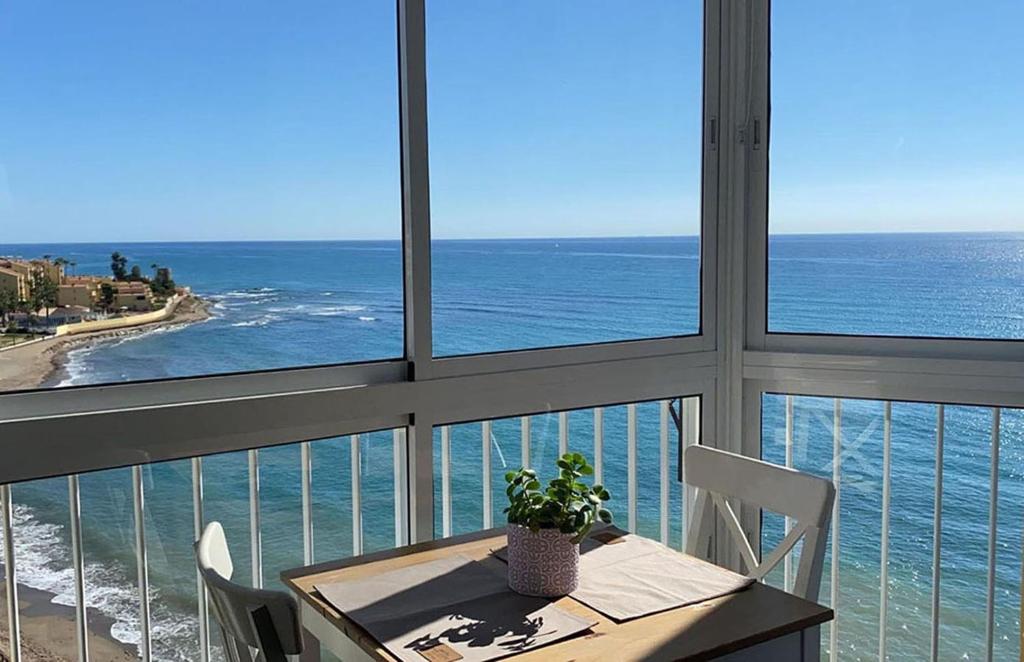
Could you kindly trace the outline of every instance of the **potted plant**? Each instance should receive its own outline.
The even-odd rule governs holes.
[[[602,485],[589,486],[578,479],[593,474],[593,469],[581,453],[567,453],[556,461],[560,474],[543,490],[535,471],[523,468],[505,474],[509,504],[505,511],[508,516],[507,538],[508,580],[510,588],[518,593],[532,596],[555,597],[571,593],[578,586],[579,544],[587,536],[597,519],[610,524],[613,515],[602,505],[612,497]]]

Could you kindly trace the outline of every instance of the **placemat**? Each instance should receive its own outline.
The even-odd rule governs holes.
[[[457,660],[484,662],[516,654],[570,637],[589,629],[594,623],[568,613],[545,599],[518,595],[507,588],[506,566],[495,559],[476,561],[460,555],[422,563],[364,578],[316,585],[316,589],[334,607],[364,628],[395,656],[406,662],[453,662]]]
[[[669,548],[656,541],[619,531],[610,527],[593,534],[581,543],[580,574],[579,586],[572,597],[618,622],[626,621],[666,610],[698,603],[742,590],[755,580]],[[501,548],[493,551],[501,560],[506,560],[506,548]]]

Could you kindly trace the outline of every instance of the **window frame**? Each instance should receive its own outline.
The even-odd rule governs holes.
[[[433,536],[433,426],[449,423],[676,397],[682,393],[701,397],[701,423],[714,418],[717,369],[718,314],[719,136],[721,0],[706,0],[704,8],[701,211],[700,321],[698,334],[436,358],[432,343],[429,160],[427,137],[425,0],[397,0],[404,321],[404,357],[390,360],[55,389],[0,393],[0,452],[7,461],[0,465],[0,484],[46,477],[340,436],[375,429],[406,428],[404,486],[409,541],[427,540]]]
[[[853,334],[818,332],[793,332],[771,331],[769,327],[769,304],[770,268],[768,243],[770,231],[769,205],[770,185],[771,99],[771,0],[758,0],[757,4],[758,25],[753,27],[757,44],[750,68],[751,79],[750,104],[755,118],[763,118],[764,146],[752,156],[751,180],[747,183],[751,202],[747,228],[749,239],[747,246],[747,295],[750,308],[746,332],[748,349],[772,352],[804,352],[874,356],[911,356],[923,358],[953,358],[995,360],[1021,360],[1024,356],[1024,338],[984,338],[967,336],[953,337],[882,334]]]

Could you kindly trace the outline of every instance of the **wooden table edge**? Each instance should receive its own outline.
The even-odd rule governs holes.
[[[363,628],[343,615],[326,611],[324,602],[319,601],[309,592],[296,584],[295,579],[312,575],[401,557],[496,537],[504,533],[506,527],[498,527],[376,552],[285,570],[280,573],[281,580],[291,593],[348,635],[353,630],[358,631],[360,641],[355,641],[367,654],[386,662],[392,658],[382,646]],[[834,619],[835,615],[833,609],[787,593],[790,598],[811,604],[818,609],[805,617],[686,657],[687,662],[710,660],[813,627],[824,624]],[[783,593],[778,589],[765,584],[755,584],[746,590],[750,590],[759,585],[766,589]],[[375,642],[371,650],[362,645],[361,641]]]

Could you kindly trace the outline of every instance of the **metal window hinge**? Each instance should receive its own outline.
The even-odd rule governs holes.
[[[748,125],[743,125],[738,128],[738,141],[742,144],[748,143],[748,133],[751,147],[754,151],[760,149],[761,143],[761,123],[759,118],[754,118],[749,126],[748,132]]]

